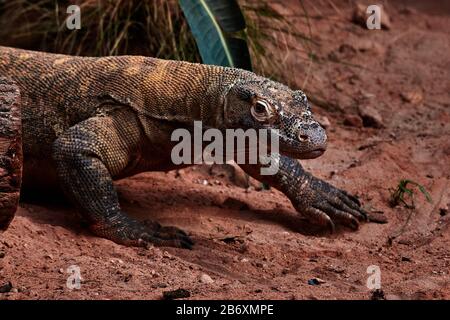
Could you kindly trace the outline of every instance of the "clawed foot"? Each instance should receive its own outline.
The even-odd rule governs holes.
[[[303,182],[302,187],[298,194],[298,201],[293,202],[299,212],[304,214],[314,223],[328,227],[332,233],[335,231],[335,222],[356,230],[359,226],[359,221],[367,221],[367,214],[362,207],[358,199],[354,196],[349,194],[345,191],[334,187],[326,182],[316,178],[312,175],[308,175]]]
[[[91,225],[91,230],[96,234],[100,236],[111,240],[117,243],[129,246],[136,246],[149,247],[150,245],[161,246],[166,246],[191,249],[194,243],[184,231],[178,228],[171,226],[161,226],[158,222],[146,220],[142,222],[137,220],[132,219],[124,215],[121,215],[104,225],[102,224]]]

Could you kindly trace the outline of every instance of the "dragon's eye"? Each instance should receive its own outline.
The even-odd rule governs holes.
[[[259,114],[262,114],[267,113],[267,108],[268,108],[266,103],[262,101],[257,101],[254,107],[254,111]]]
[[[252,105],[251,112],[252,115],[257,121],[262,122],[270,122],[275,117],[276,113],[276,111],[270,104],[263,100],[257,100],[253,106]]]

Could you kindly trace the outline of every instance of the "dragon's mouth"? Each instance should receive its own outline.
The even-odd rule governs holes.
[[[325,151],[325,149],[324,148],[320,148],[308,152],[302,153],[298,155],[298,159],[313,159],[318,157],[322,155]]]
[[[296,159],[312,159],[316,158],[320,156],[324,153],[326,149],[324,148],[318,148],[313,150],[305,152],[298,152],[290,150],[280,150],[280,153],[286,156]]]
[[[313,141],[310,143],[303,144],[298,141],[288,137],[284,135],[280,135],[280,142],[279,149],[280,153],[286,156],[296,159],[313,159],[323,155],[326,150],[327,146],[326,140],[326,136],[320,141]]]

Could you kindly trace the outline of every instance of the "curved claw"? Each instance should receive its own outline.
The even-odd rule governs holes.
[[[334,234],[336,232],[336,228],[334,223],[330,218],[328,225],[328,227],[330,234]]]
[[[335,233],[335,225],[334,223],[328,215],[321,210],[317,208],[312,207],[305,210],[304,213],[311,222],[312,220],[315,224],[324,226],[325,227],[330,231],[330,235]]]
[[[121,219],[112,225],[91,226],[91,228],[96,234],[109,239],[117,243],[132,246],[137,246],[148,247],[152,244],[156,246],[168,246],[181,248],[192,249],[194,243],[191,238],[183,231],[175,227],[165,227],[156,222],[148,220],[142,222],[126,217],[121,217]]]
[[[357,230],[359,227],[359,223],[355,216],[348,212],[339,209],[329,203],[325,202],[321,202],[317,207],[325,213],[334,220],[338,222],[353,229],[353,230]]]
[[[362,208],[360,203],[358,199],[355,197],[347,193],[346,191],[338,189],[339,191],[339,196],[340,200],[344,202],[348,207],[350,209],[355,213],[357,213],[353,215],[357,216],[360,220],[367,221],[368,219],[368,215],[366,211]],[[357,202],[353,200],[354,199],[358,200],[357,201]]]
[[[340,194],[339,195],[337,200],[333,203],[336,208],[349,213],[360,221],[365,221],[367,220],[367,216],[364,210],[348,200],[344,195]]]
[[[339,189],[335,188],[340,191],[341,195],[342,194],[356,204],[356,205],[361,206],[361,204],[358,198],[355,196],[342,189]]]

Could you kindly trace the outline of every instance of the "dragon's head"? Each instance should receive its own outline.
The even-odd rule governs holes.
[[[326,148],[327,135],[325,131],[313,117],[305,94],[299,90],[295,91],[280,83],[246,72],[245,76],[233,84],[227,92],[225,97],[224,116],[228,127],[248,129],[278,129],[279,143],[279,150],[282,154],[299,159],[308,159],[315,158],[323,154]]]

